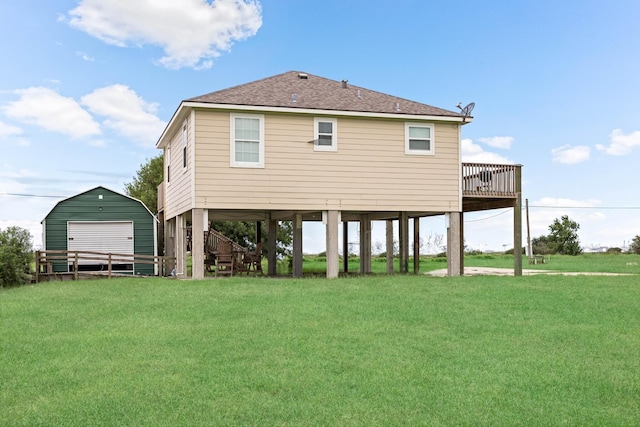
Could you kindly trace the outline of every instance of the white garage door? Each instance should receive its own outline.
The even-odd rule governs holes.
[[[68,250],[81,252],[85,251],[118,254],[134,254],[133,221],[127,221],[119,222],[68,222],[67,232],[68,234]],[[81,260],[80,264],[103,264],[105,261],[97,260]]]

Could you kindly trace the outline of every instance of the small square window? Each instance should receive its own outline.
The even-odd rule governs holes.
[[[315,130],[314,139],[314,151],[337,151],[337,119],[314,118],[314,123]]]
[[[431,124],[405,123],[405,154],[427,155],[431,155],[435,154],[434,151],[433,125]]]

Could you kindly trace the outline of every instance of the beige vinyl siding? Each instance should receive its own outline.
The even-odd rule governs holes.
[[[338,152],[315,151],[312,142],[314,135],[314,115],[265,114],[265,169],[233,168],[229,166],[230,147],[229,112],[196,111],[196,172],[195,201],[197,207],[235,209],[304,210],[324,210],[329,209],[383,211],[393,210],[442,212],[459,209],[459,171],[458,124],[435,123],[435,156],[405,155],[405,120],[398,120],[337,117]]]
[[[192,168],[193,142],[193,134],[189,116],[186,121],[187,127],[187,168],[183,168],[183,144],[182,135],[184,122],[177,128],[171,139],[171,154],[170,175],[171,181],[166,187],[166,199],[165,203],[166,209],[166,218],[168,219],[180,214],[187,210],[191,210],[193,201],[192,194],[192,174],[190,169]],[[164,167],[166,172],[167,164],[166,156]],[[166,174],[165,172],[165,183],[166,185]]]

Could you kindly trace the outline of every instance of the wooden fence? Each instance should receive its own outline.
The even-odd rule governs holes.
[[[50,250],[46,251],[36,251],[36,265],[35,282],[46,280],[71,278],[77,281],[80,275],[96,275],[105,276],[110,278],[116,276],[122,277],[123,275],[134,276],[134,268],[130,270],[126,273],[113,267],[125,264],[131,264],[133,268],[137,264],[150,264],[155,266],[154,271],[156,275],[163,276],[168,275],[168,267],[175,265],[175,257],[134,254],[118,254],[98,252],[57,250]],[[97,265],[106,266],[106,270],[94,271],[79,271],[79,265]],[[54,271],[54,263],[62,263],[67,265],[67,271]]]

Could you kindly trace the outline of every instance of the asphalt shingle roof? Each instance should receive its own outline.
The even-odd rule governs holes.
[[[298,71],[290,71],[281,74],[185,100],[188,102],[290,108],[376,113],[462,117],[459,113],[404,99],[341,82]]]

